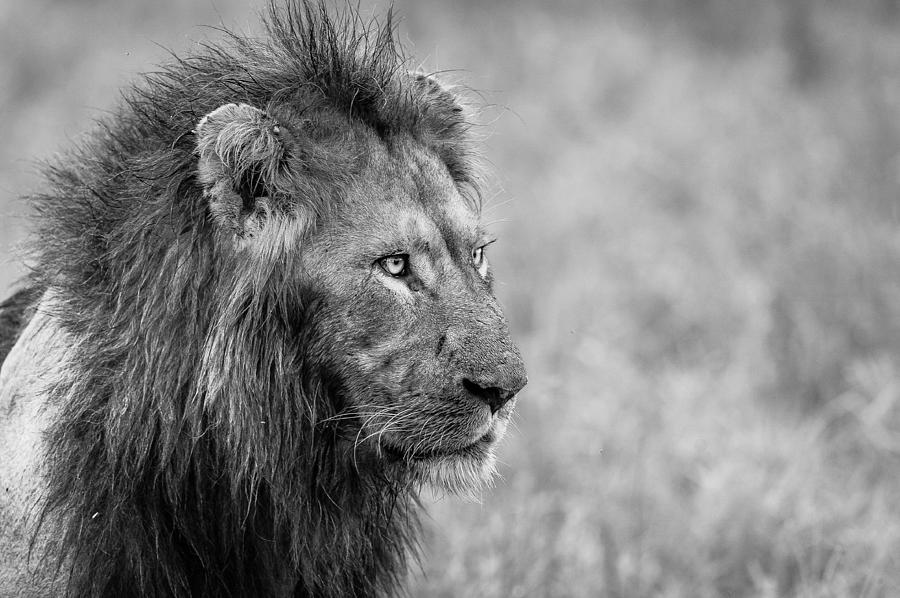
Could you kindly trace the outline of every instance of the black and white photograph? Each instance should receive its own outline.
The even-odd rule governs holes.
[[[390,598],[895,598],[900,596],[900,0],[0,0],[0,598]]]

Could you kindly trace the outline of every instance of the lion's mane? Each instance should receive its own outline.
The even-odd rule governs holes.
[[[63,373],[53,384],[49,399],[59,413],[47,434],[49,486],[41,512],[41,533],[54,539],[43,557],[56,564],[70,595],[288,595],[352,596],[390,593],[405,571],[417,531],[416,498],[408,482],[374,462],[361,464],[346,454],[339,426],[329,420],[340,410],[338,378],[321,366],[327,332],[315,335],[317,290],[293,285],[292,264],[272,258],[262,267],[238,251],[226,251],[197,181],[194,128],[203,115],[230,101],[265,107],[275,101],[313,108],[327,106],[368,124],[379,133],[428,127],[441,132],[435,147],[458,183],[474,183],[463,117],[455,104],[437,101],[403,83],[407,66],[394,41],[390,17],[382,24],[361,23],[356,15],[332,16],[319,3],[293,2],[285,9],[270,8],[266,36],[259,40],[232,34],[224,45],[206,45],[198,55],[173,61],[126,92],[122,107],[76,150],[48,168],[49,192],[32,199],[38,214],[33,289],[52,292],[54,315],[73,343]],[[297,183],[319,201],[315,211],[324,218],[333,182],[343,176],[332,157],[309,150],[306,179]]]

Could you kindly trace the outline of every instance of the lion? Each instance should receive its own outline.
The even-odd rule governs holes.
[[[263,38],[236,35],[172,62],[135,85],[89,139],[47,168],[45,192],[30,199],[35,215],[31,271],[18,293],[0,306],[0,596],[376,596],[396,593],[416,552],[420,492],[424,486],[461,496],[478,494],[495,476],[495,454],[527,375],[493,290],[487,247],[494,239],[480,223],[482,178],[472,110],[458,89],[407,67],[390,18],[365,24],[351,9],[335,15],[318,0],[294,1],[268,9]]]

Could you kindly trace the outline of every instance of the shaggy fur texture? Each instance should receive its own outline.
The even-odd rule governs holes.
[[[313,284],[297,282],[296,265],[278,249],[297,244],[323,219],[367,158],[347,139],[358,123],[390,146],[397,137],[411,138],[437,156],[458,187],[477,204],[477,178],[464,107],[431,77],[410,74],[394,43],[390,16],[382,26],[363,23],[353,14],[333,18],[320,4],[292,2],[285,9],[271,8],[265,40],[232,36],[227,46],[208,45],[201,55],[177,60],[126,94],[125,105],[78,151],[48,170],[51,191],[34,199],[39,225],[34,281],[29,290],[7,302],[0,311],[0,351],[23,323],[23,307],[46,289],[54,289],[54,317],[74,341],[70,367],[51,389],[50,400],[60,413],[46,436],[50,480],[40,530],[53,539],[43,555],[56,566],[69,596],[362,596],[390,594],[405,572],[417,529],[415,482],[375,452],[358,451],[339,414],[345,409],[342,375],[333,370],[334,341],[318,320],[326,297]],[[266,225],[290,221],[293,228],[245,252],[243,244]]]

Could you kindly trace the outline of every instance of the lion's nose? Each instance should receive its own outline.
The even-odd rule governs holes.
[[[490,408],[493,415],[504,406],[525,384],[524,380],[521,382],[517,381],[510,385],[516,387],[511,389],[496,386],[482,385],[467,378],[463,378],[462,383],[463,387],[472,395],[486,403]]]

